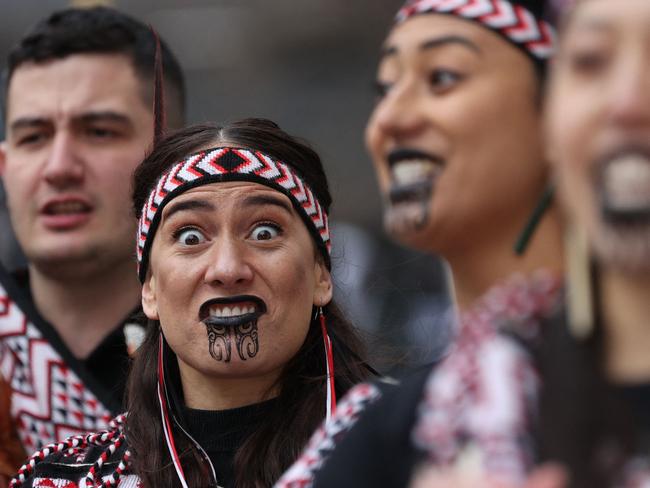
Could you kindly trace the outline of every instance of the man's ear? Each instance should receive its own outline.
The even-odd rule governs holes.
[[[157,306],[155,277],[149,272],[142,288],[142,297],[141,299],[143,311],[150,320],[159,320],[159,318]]]
[[[316,306],[325,306],[332,300],[333,292],[333,287],[331,274],[324,262],[323,258],[319,255],[315,265],[315,281],[313,303]]]

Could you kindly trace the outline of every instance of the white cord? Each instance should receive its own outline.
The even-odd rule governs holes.
[[[324,339],[325,345],[325,359],[327,375],[326,388],[326,418],[325,420],[328,424],[332,415],[332,410],[331,406],[332,402],[331,379],[332,372],[331,372],[329,363],[328,358],[328,350],[331,346],[330,340],[327,334]]]

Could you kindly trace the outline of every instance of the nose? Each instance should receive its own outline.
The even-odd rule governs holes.
[[[204,282],[213,286],[218,286],[226,288],[236,288],[248,284],[252,281],[254,275],[246,254],[243,243],[238,242],[230,236],[221,236],[213,242],[213,247],[207,257],[208,261],[205,269],[204,278]]]
[[[643,53],[629,53],[624,62],[619,65],[612,76],[612,81],[607,93],[608,101],[608,117],[611,124],[621,128],[637,129],[646,128],[650,129],[650,64]]]
[[[70,134],[63,132],[59,132],[54,136],[46,161],[43,175],[46,181],[57,188],[62,189],[77,185],[83,180],[84,174],[84,166],[80,157],[75,148],[74,141]]]
[[[395,84],[377,105],[373,118],[378,129],[386,135],[398,141],[405,140],[419,135],[425,126],[426,120],[423,114],[422,101],[418,94],[418,84],[406,79]]]

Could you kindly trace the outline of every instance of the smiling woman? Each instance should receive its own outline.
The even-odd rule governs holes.
[[[35,481],[53,473],[52,463],[75,462],[65,456],[69,447],[92,445],[85,455],[86,462],[97,462],[92,468],[58,477],[75,481],[109,476],[125,487],[141,481],[148,487],[171,486],[270,487],[295,458],[319,423],[335,409],[336,398],[365,377],[368,370],[355,329],[343,318],[332,300],[328,214],[331,199],[321,161],[315,152],[282,131],[271,121],[248,119],[222,127],[207,125],[190,127],[163,139],[135,172],[134,207],[139,220],[137,253],[143,310],[149,322],[146,337],[135,358],[128,385],[128,416],[109,432],[77,442],[69,440],[54,449],[57,454],[22,470],[18,481],[40,487]]]
[[[541,432],[546,459],[561,462],[572,476],[571,488],[591,488],[648,486],[650,482],[650,338],[648,323],[650,312],[650,127],[650,3],[645,0],[579,0],[567,13],[564,20],[559,51],[549,85],[546,128],[561,197],[570,223],[588,240],[590,255],[584,262],[589,285],[569,280],[569,296],[587,296],[582,307],[575,307],[577,300],[568,300],[567,311],[547,326],[541,368],[545,385],[542,401]]]
[[[542,216],[524,254],[514,254],[514,244],[540,213],[538,201],[546,195],[550,176],[541,135],[543,86],[547,62],[554,50],[553,28],[544,18],[544,0],[407,0],[381,47],[377,75],[377,101],[366,128],[366,144],[373,161],[385,203],[384,223],[393,237],[412,248],[441,256],[448,262],[459,312],[456,339],[448,354],[432,369],[415,374],[391,392],[382,387],[371,405],[347,433],[315,439],[313,445],[278,483],[278,487],[409,486],[425,459],[440,471],[459,464],[470,464],[480,476],[519,486],[536,454],[531,436],[520,428],[534,421],[532,413],[538,387],[533,359],[525,345],[532,340],[542,319],[550,314],[559,298],[558,287],[562,264],[562,245],[559,215],[554,205]],[[439,486],[460,486],[444,478]]]

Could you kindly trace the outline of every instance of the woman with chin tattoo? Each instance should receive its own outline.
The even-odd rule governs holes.
[[[523,483],[536,456],[532,435],[525,428],[531,421],[539,384],[528,345],[537,335],[540,321],[553,313],[559,304],[563,262],[561,228],[556,209],[548,204],[549,166],[545,158],[541,131],[543,86],[547,62],[555,49],[553,27],[544,20],[545,2],[536,0],[411,0],[400,10],[381,50],[377,78],[378,100],[366,128],[366,141],[385,201],[384,225],[392,236],[405,245],[443,257],[448,262],[459,312],[457,336],[446,357],[434,367],[404,379],[398,389],[375,386],[367,390],[378,400],[342,425],[357,424],[345,434],[326,426],[311,442],[303,456],[279,482],[281,487],[408,486],[421,464],[445,470],[461,465],[501,484]],[[512,249],[534,214],[537,228],[522,254]]]
[[[573,252],[576,273],[569,273],[567,312],[546,327],[540,359],[544,383],[540,432],[544,458],[564,464],[571,477],[571,488],[650,487],[650,36],[650,3],[645,0],[581,0],[568,10],[562,29],[560,47],[550,82],[546,126],[560,194],[572,234],[583,239],[574,239]]]
[[[410,486],[416,488],[641,488],[650,486],[650,151],[650,4],[647,0],[578,0],[565,17],[559,50],[551,78],[546,107],[547,149],[555,167],[560,196],[567,213],[568,282],[565,304],[553,316],[528,327],[529,336],[514,335],[531,353],[515,368],[520,378],[533,371],[538,381],[497,381],[512,376],[506,352],[489,346],[490,334],[473,342],[476,357],[489,350],[496,355],[491,375],[483,361],[455,361],[478,395],[472,396],[457,388],[446,366],[464,348],[460,343],[431,376],[424,400],[405,388],[374,403],[338,446],[312,483],[297,486],[343,486],[342,479],[354,480],[349,486]],[[398,423],[381,419],[388,410],[411,418]],[[500,397],[500,409],[476,408],[492,397]],[[471,331],[481,318],[475,313],[473,321],[464,323]],[[521,388],[527,387],[528,402],[520,402]],[[405,455],[414,442],[421,452]],[[417,424],[404,435],[400,425]],[[419,408],[414,414],[408,409],[409,402]],[[461,330],[459,339],[473,343]],[[479,381],[481,377],[492,377],[492,382]],[[508,416],[514,406],[519,415]]]
[[[357,332],[343,317],[332,300],[328,215],[331,199],[319,155],[268,120],[247,119],[224,126],[203,125],[186,128],[163,139],[137,169],[134,178],[134,208],[139,219],[137,251],[139,277],[142,283],[142,307],[148,321],[146,336],[135,357],[128,385],[128,414],[115,420],[110,431],[68,439],[34,455],[13,481],[12,487],[78,486],[163,487],[269,487],[295,459],[316,427],[335,411],[336,399],[368,376]]]

